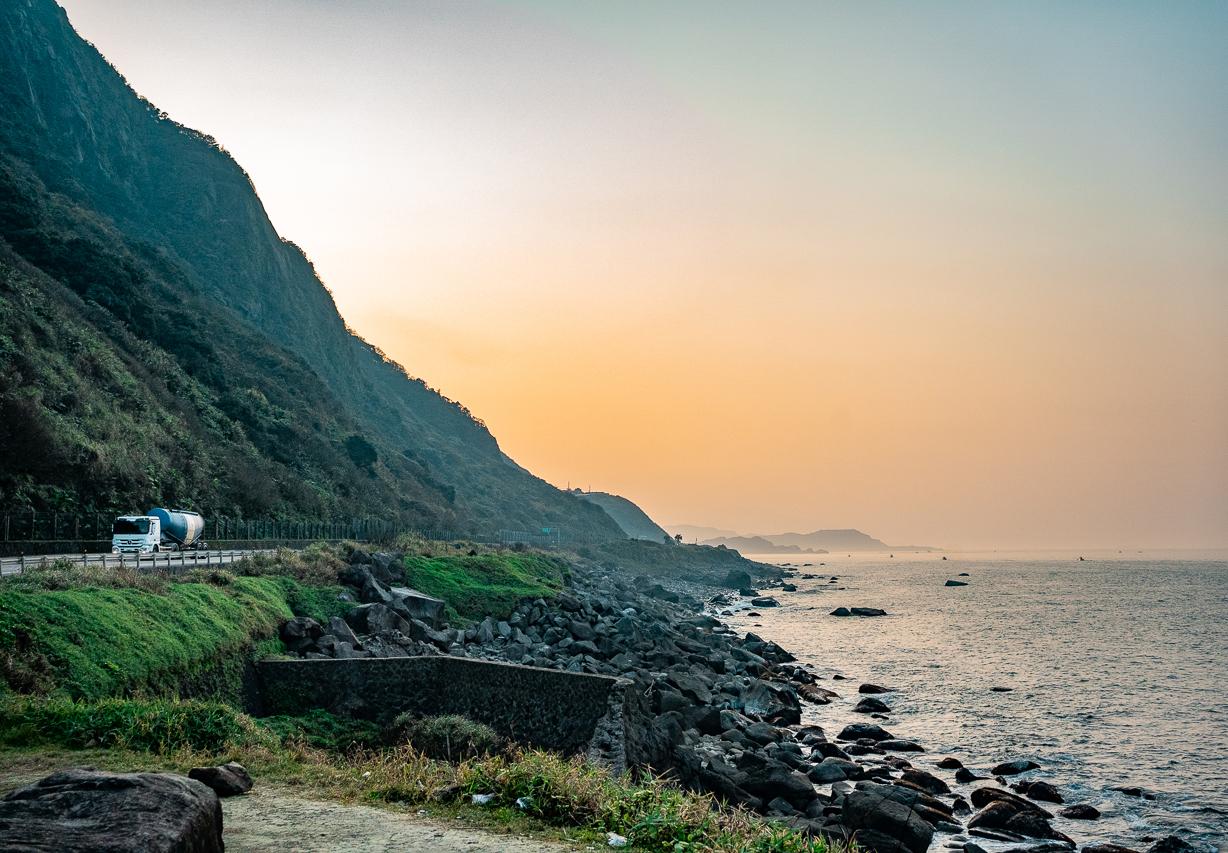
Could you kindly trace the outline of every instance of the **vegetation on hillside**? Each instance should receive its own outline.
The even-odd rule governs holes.
[[[247,175],[211,137],[184,127],[138,95],[92,46],[79,38],[54,0],[0,4],[0,448],[0,506],[120,511],[168,503],[233,517],[301,519],[376,516],[411,527],[476,532],[560,525],[574,537],[618,537],[621,531],[603,512],[543,482],[507,459],[482,423],[350,332],[304,253],[276,233]]]
[[[8,688],[28,693],[56,693],[76,698],[96,699],[129,695],[173,695],[236,690],[245,655],[257,640],[273,636],[279,622],[293,615],[285,597],[296,583],[290,579],[236,578],[223,586],[200,582],[169,584],[163,593],[137,588],[86,588],[55,590],[3,589],[0,593],[0,674]]]
[[[537,552],[518,552],[506,550],[472,554],[431,556],[409,555],[404,558],[406,582],[414,588],[445,601],[449,619],[467,622],[489,616],[499,619],[506,618],[522,599],[551,598],[563,587],[569,573],[568,564],[560,557]]]

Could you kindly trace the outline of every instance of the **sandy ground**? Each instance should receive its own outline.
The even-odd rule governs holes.
[[[467,827],[456,821],[442,821],[410,813],[357,805],[346,805],[300,798],[275,788],[265,787],[245,796],[223,799],[224,838],[227,850],[239,853],[341,851],[372,853],[395,851],[399,853],[482,853],[500,851],[511,853],[556,852],[582,850],[587,848],[534,839],[492,833]]]

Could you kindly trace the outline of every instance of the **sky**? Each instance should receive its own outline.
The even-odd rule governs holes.
[[[511,457],[553,483],[626,494],[664,524],[705,524],[751,534],[855,526],[889,542],[962,547],[1215,547],[1228,545],[1228,50],[1228,3],[1027,3],[415,2],[296,0],[61,0],[73,22],[143,94],[177,120],[215,136],[250,174],[278,231],[308,252],[350,326],[410,370],[484,419]]]

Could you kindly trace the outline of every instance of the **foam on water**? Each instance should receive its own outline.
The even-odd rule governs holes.
[[[797,593],[774,593],[782,605],[748,618],[744,609],[726,621],[780,643],[827,678],[839,671],[850,680],[826,684],[843,694],[829,706],[809,707],[806,719],[832,730],[866,717],[851,713],[859,683],[867,681],[901,688],[885,697],[894,708],[886,728],[929,749],[913,762],[925,769],[947,754],[982,772],[1003,759],[1034,758],[1044,769],[1029,775],[1057,783],[1068,802],[1089,802],[1105,814],[1099,822],[1055,820],[1055,826],[1080,841],[1110,841],[1138,848],[1141,836],[1174,833],[1212,850],[1228,838],[1228,560],[1123,558],[1078,560],[1072,556],[1011,560],[996,556],[897,555],[831,556],[773,558],[821,576],[813,580],[796,579]],[[877,618],[833,618],[827,612],[840,605],[882,607],[890,616]],[[1155,792],[1156,800],[1133,799],[1111,788],[1134,785]],[[966,570],[968,587],[945,587],[944,582]],[[1011,687],[1011,692],[990,692],[992,686]],[[950,772],[934,770],[951,783]]]

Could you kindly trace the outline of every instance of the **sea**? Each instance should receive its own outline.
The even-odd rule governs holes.
[[[791,593],[769,590],[781,606],[752,608],[742,599],[723,620],[783,645],[841,695],[828,706],[806,706],[804,722],[821,724],[831,737],[850,722],[879,722],[895,736],[920,742],[928,752],[906,756],[914,765],[935,773],[967,796],[973,786],[955,785],[951,774],[932,765],[950,755],[985,775],[996,762],[1031,758],[1043,768],[1027,776],[1055,783],[1068,803],[1090,803],[1104,814],[1099,821],[1054,820],[1054,826],[1081,843],[1110,842],[1145,851],[1144,838],[1174,834],[1207,851],[1228,851],[1228,552],[984,553],[748,555],[748,558],[792,567],[814,579],[790,578],[799,588]],[[893,708],[885,722],[850,712],[862,681],[898,688],[883,697]],[[830,616],[836,606],[882,608],[888,616],[872,618]],[[1155,799],[1126,796],[1117,787],[1140,787]],[[948,579],[967,582],[967,586],[945,586]]]

